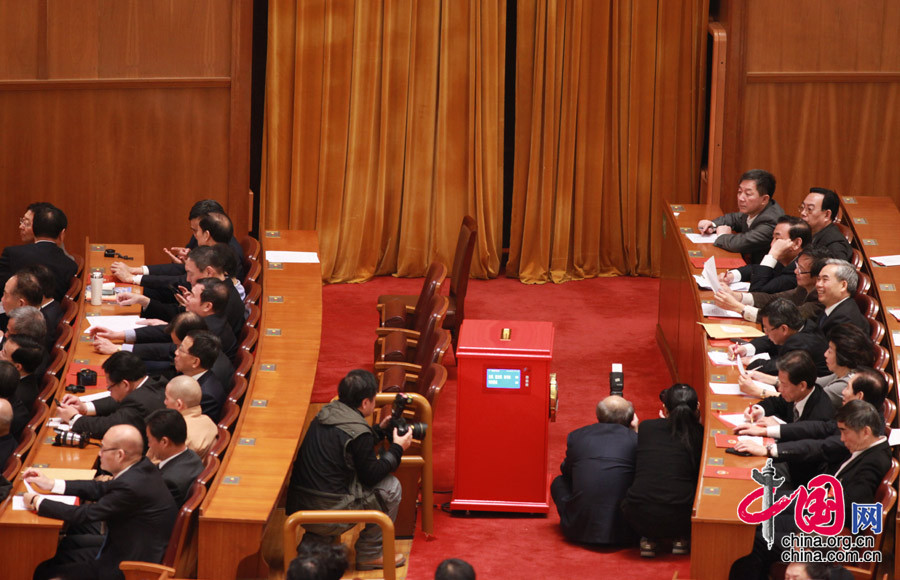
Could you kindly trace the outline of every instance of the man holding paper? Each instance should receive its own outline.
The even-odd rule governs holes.
[[[99,453],[101,468],[113,475],[109,481],[70,481],[50,479],[32,467],[24,473],[26,483],[55,494],[74,495],[85,501],[82,505],[70,505],[30,491],[23,496],[25,507],[41,516],[60,519],[71,525],[104,521],[107,526],[107,535],[99,551],[90,548],[58,554],[36,567],[34,579],[65,578],[125,578],[118,568],[120,561],[131,560],[159,563],[163,558],[177,513],[176,505],[158,469],[143,454],[143,438],[134,426],[118,425],[109,430],[103,438]]]
[[[783,210],[772,198],[775,192],[776,180],[769,172],[755,168],[743,174],[740,179],[737,195],[738,212],[730,213],[712,220],[704,219],[698,223],[699,234],[709,234],[714,232],[718,235],[714,245],[728,251],[743,254],[749,263],[759,263],[768,250],[772,234],[778,218],[784,214]]]

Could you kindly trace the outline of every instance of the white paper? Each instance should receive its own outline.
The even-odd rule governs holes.
[[[71,426],[63,421],[61,417],[51,417],[48,422],[48,427],[56,430],[63,431],[69,431],[71,428]]]
[[[711,360],[715,365],[722,366],[734,366],[737,364],[736,361],[729,359],[729,355],[727,352],[717,351],[708,351],[708,355]]]
[[[888,439],[889,445],[894,446],[900,444],[900,429],[892,429]]]
[[[719,414],[718,416],[722,421],[736,426],[744,424],[747,422],[744,417],[743,413],[738,413],[736,414]]]
[[[737,440],[741,441],[754,443],[758,445],[764,445],[763,437],[759,436],[739,435]]]
[[[872,257],[871,260],[877,264],[884,266],[895,266],[900,265],[900,255],[890,255],[886,256]]]
[[[78,398],[83,402],[90,402],[105,398],[111,395],[110,391],[107,390],[87,395],[82,396]]]
[[[748,327],[742,326],[738,326],[722,324],[720,327],[722,331],[731,334],[738,334],[746,331]]]
[[[56,501],[70,505],[74,505],[77,501],[77,496],[56,495],[50,496],[46,495],[42,495],[44,501]],[[24,496],[20,495],[15,495],[13,499],[12,509],[19,511],[26,511],[27,509],[24,502]]]
[[[719,234],[711,234],[685,233],[686,237],[693,243],[698,244],[710,244],[715,242]]]
[[[900,321],[900,309],[894,308],[890,308],[889,307],[888,312],[892,315],[899,321]]]
[[[730,310],[726,310],[714,304],[704,302],[701,303],[703,316],[708,317],[733,318],[743,318],[740,314]]]
[[[738,383],[709,383],[710,388],[715,395],[733,395],[742,396],[750,398],[758,398],[741,391]],[[769,391],[776,392],[774,388],[770,385],[766,385],[757,381],[753,383]]]
[[[319,263],[319,259],[317,253],[313,252],[285,251],[266,251],[265,255],[265,259],[270,262],[283,263]]]
[[[702,274],[707,281],[712,291],[719,292],[720,288],[714,257],[710,257],[704,264]]]
[[[895,347],[900,347],[900,331],[892,331],[892,339]]]
[[[742,281],[743,282],[735,282],[730,284],[731,289],[737,292],[745,292],[749,291],[750,283]],[[712,289],[710,285],[703,276],[694,274],[693,276],[698,285],[701,289],[710,290]]]
[[[138,322],[142,318],[137,315],[123,315],[119,316],[92,316],[86,318],[90,323],[90,327],[83,332],[86,334],[93,328],[98,327],[102,327],[114,332],[120,332],[139,327]]]

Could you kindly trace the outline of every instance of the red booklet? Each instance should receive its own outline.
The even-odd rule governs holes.
[[[732,269],[744,266],[746,263],[741,257],[716,257],[716,267],[719,269]],[[695,257],[689,258],[694,268],[702,269],[705,263],[710,257]]]
[[[721,466],[707,465],[704,470],[704,477],[709,478],[715,478],[738,479],[750,480],[751,478],[752,468],[725,466]]]
[[[723,448],[732,448],[737,444],[739,436],[734,434],[720,433],[715,434],[715,441],[716,447]],[[763,446],[774,443],[774,439],[767,437],[763,437]]]

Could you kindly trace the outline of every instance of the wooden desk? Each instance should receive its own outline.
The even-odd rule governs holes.
[[[259,554],[263,532],[291,470],[293,460],[300,443],[315,376],[321,335],[322,295],[321,269],[319,264],[274,264],[266,262],[263,255],[260,260],[263,266],[262,316],[259,327],[260,334],[250,384],[233,438],[210,492],[202,505],[199,527],[199,578],[265,577],[265,566]],[[263,240],[263,250],[318,251],[317,238],[314,231],[267,232]]]
[[[708,465],[720,465],[728,467],[763,467],[764,459],[755,457],[747,458],[726,454],[724,449],[715,447],[714,436],[717,432],[730,432],[729,428],[717,418],[718,411],[735,414],[757,400],[745,397],[716,395],[708,388],[711,381],[737,383],[737,367],[716,367],[706,354],[711,348],[705,332],[697,323],[703,321],[701,301],[712,299],[712,292],[699,289],[692,275],[702,272],[691,264],[690,258],[697,255],[733,258],[738,255],[719,249],[710,244],[693,244],[682,234],[685,227],[695,233],[698,220],[722,215],[716,206],[673,204],[665,207],[657,338],[675,381],[689,383],[698,393],[701,403],[705,435],[701,469]],[[745,524],[736,517],[739,500],[758,486],[753,481],[704,477],[701,472],[693,509],[692,530],[691,577],[701,579],[726,578],[733,561],[751,551],[755,526]],[[729,324],[749,325],[744,320],[726,319]]]
[[[893,344],[892,333],[900,330],[900,324],[895,317],[886,311],[890,308],[900,308],[900,268],[878,266],[871,262],[872,257],[900,254],[900,212],[891,198],[871,196],[846,196],[841,199],[844,217],[842,222],[850,226],[854,233],[854,246],[863,254],[864,260],[863,269],[872,277],[873,289],[872,294],[877,298],[881,308],[878,319],[886,326],[886,335],[881,344],[890,352],[891,356],[886,372],[893,377],[895,388],[888,396],[894,403],[898,403],[897,387],[899,379],[897,360],[900,350]],[[900,579],[900,559],[896,558],[896,551],[900,546],[900,518],[895,518],[894,577]],[[897,417],[891,425],[897,427]],[[881,568],[878,573],[885,573],[885,569]]]
[[[12,496],[25,492],[21,478],[16,478],[12,494],[0,506],[0,543],[6,553],[14,556],[5,559],[3,566],[3,576],[7,578],[30,578],[37,565],[55,554],[62,521],[40,517],[29,511],[15,511],[11,510]],[[91,468],[97,458],[98,448],[92,445],[84,449],[52,446],[54,430],[44,425],[23,464],[25,466],[79,468]],[[72,343],[57,394],[58,399],[65,393],[65,376],[73,360],[99,365],[108,357],[95,353],[83,330],[89,326],[86,316],[94,315],[138,314],[140,307],[125,307],[109,304],[95,307],[83,299],[83,291],[79,303],[79,312],[73,327],[76,333]],[[118,258],[103,258],[105,246],[88,244],[85,250],[86,261],[84,279],[89,280],[91,269],[106,268]],[[143,245],[115,244],[115,248],[121,253],[135,257],[134,263],[143,264]],[[50,401],[50,417],[55,416],[56,403]],[[99,391],[99,388],[88,388],[86,394]]]

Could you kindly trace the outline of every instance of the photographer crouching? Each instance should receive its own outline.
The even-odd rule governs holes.
[[[324,406],[310,425],[293,466],[287,497],[286,511],[288,515],[301,510],[357,510],[376,509],[382,511],[395,521],[401,498],[401,486],[398,479],[391,474],[399,465],[403,451],[411,445],[414,429],[407,429],[402,436],[395,425],[392,433],[384,433],[393,420],[389,415],[379,425],[372,427],[365,420],[374,413],[377,382],[371,372],[358,369],[349,372],[338,385],[338,400]],[[367,524],[355,544],[357,570],[383,569],[382,532],[377,525]],[[304,524],[306,531],[299,547],[311,543],[332,543],[335,537],[351,528],[351,524]],[[379,457],[375,455],[375,445],[390,434],[392,443]],[[403,566],[405,558],[398,554],[393,565]]]

